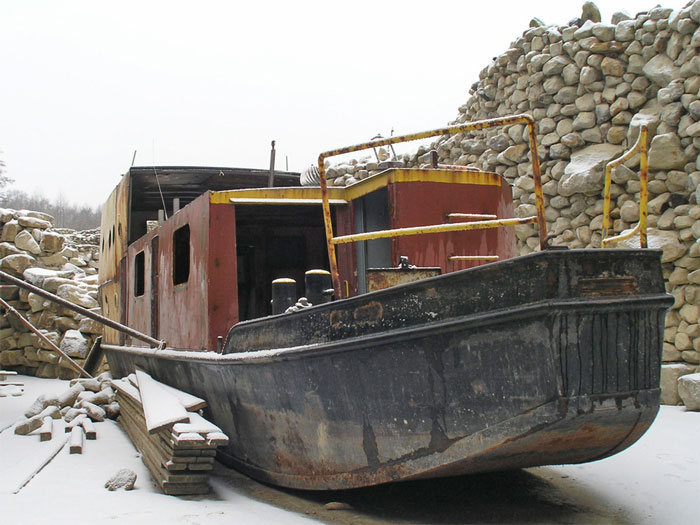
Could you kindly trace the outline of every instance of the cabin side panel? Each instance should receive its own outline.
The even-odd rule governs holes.
[[[484,219],[449,217],[451,213],[494,215],[500,219],[513,217],[510,187],[502,178],[495,176],[492,184],[448,184],[432,182],[414,182],[390,184],[389,190],[391,228],[400,228],[476,221]],[[408,256],[410,264],[423,267],[439,267],[445,273],[480,265],[494,260],[484,259],[467,261],[450,258],[454,256],[498,256],[498,261],[516,256],[515,236],[512,228],[492,228],[480,230],[396,237],[392,241],[392,261],[397,264],[400,256]]]
[[[121,182],[112,192],[102,208],[101,227],[100,262],[98,275],[100,284],[99,295],[103,315],[116,322],[123,322],[122,318],[120,282],[120,261],[126,255],[127,247],[128,216],[130,179],[128,174],[123,177]],[[111,328],[104,327],[104,343],[119,344],[119,332]]]
[[[126,277],[122,292],[126,300],[126,316],[125,323],[132,328],[158,339],[158,334],[153,331],[152,300],[156,295],[154,283],[152,278],[154,266],[156,267],[158,254],[153,252],[151,239],[155,236],[150,234],[134,242],[128,249],[127,260],[123,262]],[[132,338],[128,338],[129,344],[140,345],[145,344]]]
[[[217,336],[225,337],[232,325],[239,320],[238,303],[236,227],[235,207],[231,204],[209,204],[209,235],[208,244],[209,248],[207,266],[209,298],[208,348],[213,349],[217,348]]]
[[[165,340],[169,347],[197,350],[207,348],[208,302],[206,275],[206,260],[209,218],[209,194],[203,194],[164,223],[159,228],[158,285],[158,325],[160,338]]]

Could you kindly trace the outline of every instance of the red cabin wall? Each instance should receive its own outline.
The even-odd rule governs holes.
[[[432,182],[409,182],[389,185],[390,219],[392,228],[400,228],[470,221],[469,219],[447,219],[449,213],[491,214],[501,218],[513,218],[511,188],[505,181],[501,185],[457,184],[447,184]],[[439,267],[445,273],[480,265],[490,261],[449,261],[451,255],[498,255],[501,260],[516,256],[515,234],[512,227],[502,228],[397,237],[392,239],[392,260],[398,263],[399,257],[405,255],[413,265],[424,267]]]
[[[221,336],[225,338],[230,328],[239,319],[238,307],[236,229],[235,208],[232,204],[211,204],[209,208],[209,230],[207,270],[208,279],[207,287],[209,291],[208,304],[208,324],[207,347],[211,349],[217,349],[217,337]]]
[[[169,347],[198,350],[215,350],[217,346],[217,336],[225,336],[230,328],[238,319],[235,230],[235,212],[232,205],[210,205],[208,192],[196,199],[158,227],[133,243],[128,249],[127,273],[123,293],[126,298],[127,324],[140,331],[164,340]],[[189,225],[189,275],[186,282],[176,285],[173,278],[174,256],[174,233],[185,225]],[[135,297],[135,257],[140,251],[144,251],[144,295]],[[151,259],[152,239],[158,236],[158,266],[157,285],[158,297],[154,300],[155,285],[151,280],[152,270]],[[157,334],[151,333],[153,325],[158,327]],[[155,324],[152,315],[158,316]],[[142,344],[132,340],[131,344]]]

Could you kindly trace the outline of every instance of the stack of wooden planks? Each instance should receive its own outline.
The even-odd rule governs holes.
[[[147,373],[138,370],[126,378],[112,381],[121,410],[119,421],[135,446],[141,452],[143,461],[164,493],[171,495],[182,495],[203,494],[208,492],[208,471],[212,470],[217,446],[228,444],[228,438],[220,429],[202,417],[197,411],[206,405],[206,401],[153,380]]]

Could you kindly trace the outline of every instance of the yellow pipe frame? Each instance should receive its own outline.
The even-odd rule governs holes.
[[[602,233],[601,247],[605,248],[612,243],[633,237],[638,233],[641,248],[647,248],[647,237],[648,193],[648,147],[647,143],[648,129],[646,125],[641,125],[638,139],[632,148],[619,157],[606,164],[604,191],[604,203]],[[629,232],[608,238],[610,231],[611,193],[611,178],[612,168],[617,166],[632,158],[638,149],[640,153],[640,188],[639,223]]]
[[[541,179],[541,175],[536,135],[536,122],[530,115],[522,114],[503,118],[482,120],[428,131],[374,140],[369,142],[323,152],[318,156],[318,166],[322,199],[322,205],[330,269],[336,298],[342,297],[340,280],[335,249],[335,244],[378,238],[471,229],[478,229],[537,222],[539,227],[540,249],[544,249],[546,240],[545,210]],[[528,128],[529,142],[535,187],[537,216],[520,219],[506,219],[498,221],[483,221],[445,225],[440,225],[365,233],[334,238],[332,224],[325,167],[325,159],[335,156],[367,149],[434,137],[505,126],[525,123]],[[446,226],[451,229],[441,229]]]

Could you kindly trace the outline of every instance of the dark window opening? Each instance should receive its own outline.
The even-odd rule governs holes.
[[[145,256],[143,251],[139,251],[134,258],[134,295],[138,297],[143,295],[145,290]]]
[[[176,285],[187,282],[189,277],[190,263],[190,229],[188,224],[174,231],[173,238],[173,284]]]

